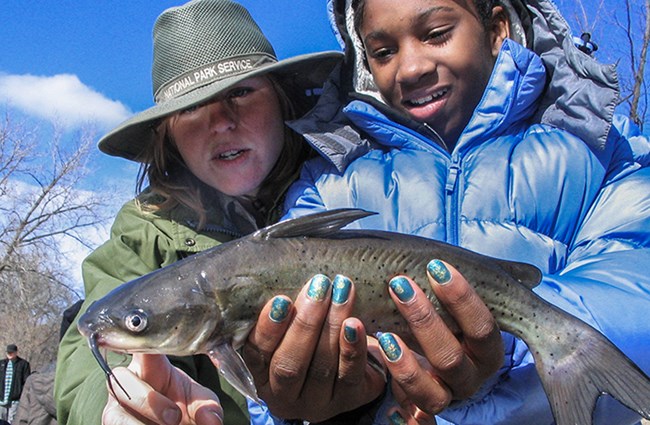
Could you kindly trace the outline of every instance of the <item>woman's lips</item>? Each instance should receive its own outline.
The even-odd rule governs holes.
[[[247,151],[244,149],[232,149],[234,150],[230,150],[217,154],[215,157],[215,159],[226,161],[230,161],[236,159],[244,153]]]

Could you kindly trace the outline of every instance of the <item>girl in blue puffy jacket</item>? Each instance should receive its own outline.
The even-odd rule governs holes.
[[[391,230],[445,241],[491,256],[534,264],[544,273],[536,294],[600,330],[647,374],[650,369],[650,323],[644,317],[650,305],[650,142],[627,121],[613,115],[617,100],[617,79],[614,67],[603,66],[574,47],[568,26],[551,1],[429,0],[331,0],[329,10],[346,49],[346,62],[311,113],[292,124],[322,155],[306,163],[300,181],[291,188],[286,204],[289,218],[331,208],[356,207],[380,213],[350,225],[360,228]],[[373,414],[375,423],[407,421],[425,423],[436,419],[438,424],[552,424],[553,418],[530,352],[523,342],[504,333],[505,354],[500,370],[489,378],[471,396],[460,402],[455,390],[463,386],[449,381],[434,367],[411,377],[418,389],[394,387]],[[640,417],[607,395],[599,399],[594,414],[595,423],[635,424]],[[471,361],[490,354],[463,353]],[[391,373],[399,370],[399,362],[386,364]],[[459,336],[460,347],[468,348],[463,336]]]

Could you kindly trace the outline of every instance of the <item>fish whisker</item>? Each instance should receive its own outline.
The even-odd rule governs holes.
[[[130,400],[132,400],[130,396],[121,384],[117,379],[113,373],[110,367],[100,352],[99,347],[97,343],[97,333],[92,333],[88,339],[89,345],[92,353],[98,363],[100,367],[104,372],[106,376],[108,386],[111,392],[116,399],[119,400],[113,387],[112,381],[114,381],[126,396]]]

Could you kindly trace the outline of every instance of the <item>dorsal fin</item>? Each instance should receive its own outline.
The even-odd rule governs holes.
[[[530,289],[536,287],[540,282],[542,278],[542,272],[537,267],[527,263],[507,261],[508,260],[497,260],[501,268],[505,270],[509,274],[516,280]]]
[[[261,239],[278,238],[285,238],[302,236],[315,237],[326,237],[338,231],[343,227],[357,220],[377,213],[359,209],[336,209],[308,215],[278,223],[259,230],[252,237]]]

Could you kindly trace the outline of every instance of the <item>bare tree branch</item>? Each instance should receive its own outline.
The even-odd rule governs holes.
[[[0,299],[11,301],[0,304],[0,319],[4,338],[21,344],[21,351],[30,354],[30,361],[46,363],[55,358],[62,311],[80,296],[77,282],[73,282],[71,271],[66,269],[62,244],[66,240],[87,248],[92,248],[88,230],[104,224],[107,218],[103,201],[99,194],[81,190],[88,172],[87,164],[94,147],[93,133],[87,130],[71,136],[54,129],[46,145],[38,142],[37,129],[30,129],[14,120],[8,112],[0,123],[0,254]]]

